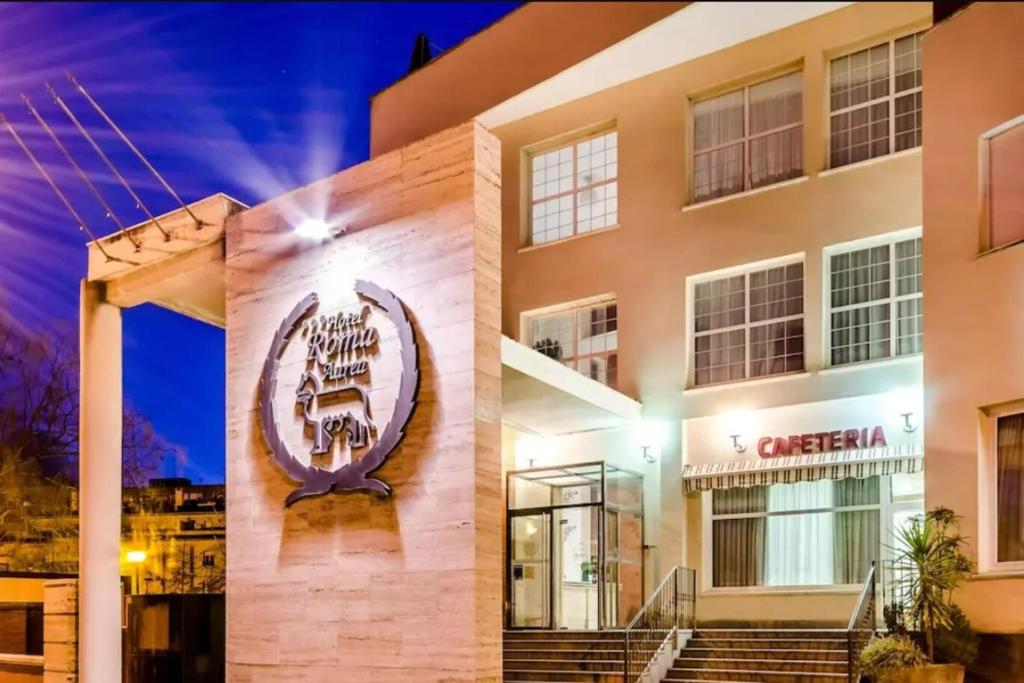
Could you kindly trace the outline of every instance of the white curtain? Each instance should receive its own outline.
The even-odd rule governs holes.
[[[831,585],[833,581],[834,557],[834,535],[833,512],[810,514],[778,515],[769,517],[767,523],[767,539],[766,584],[778,586],[799,585]],[[768,510],[774,512],[807,509],[832,508],[834,501],[834,487],[830,479],[769,487]]]
[[[802,72],[795,72],[753,86],[749,89],[750,187],[754,188],[799,176],[802,172],[802,126],[794,126],[802,121]]]
[[[744,102],[744,90],[740,89],[715,98],[696,103],[694,109],[694,199],[700,201],[737,192],[744,190],[743,171],[745,119]],[[737,143],[727,146],[722,146],[731,142]]]

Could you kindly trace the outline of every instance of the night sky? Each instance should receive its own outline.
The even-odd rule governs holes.
[[[19,95],[25,92],[95,180],[125,226],[146,219],[80,138],[45,90],[49,81],[90,130],[155,215],[177,207],[67,83],[65,71],[73,71],[187,202],[221,191],[252,205],[367,159],[369,151],[369,96],[405,74],[416,34],[427,33],[436,55],[509,12],[518,3],[338,4],[0,4],[0,109],[41,158],[97,235],[107,235],[117,228],[30,117]],[[224,332],[150,305],[124,312],[125,400],[146,416],[173,453],[164,464],[163,473],[208,482],[224,481]],[[85,237],[4,130],[0,134],[0,309],[9,311],[24,328],[49,334],[77,330],[79,280],[85,275]]]

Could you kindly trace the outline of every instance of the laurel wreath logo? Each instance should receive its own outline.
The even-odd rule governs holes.
[[[263,366],[259,389],[259,410],[263,437],[277,465],[293,480],[302,485],[286,497],[285,508],[304,498],[323,495],[330,492],[369,491],[386,498],[391,495],[392,489],[386,482],[372,476],[388,459],[404,438],[406,428],[416,408],[420,378],[416,337],[404,306],[393,293],[369,281],[356,280],[354,290],[358,296],[379,308],[396,328],[399,341],[402,371],[398,394],[391,418],[364,455],[334,470],[325,469],[312,464],[306,465],[293,455],[281,435],[275,407],[278,371],[283,353],[301,322],[316,311],[320,301],[316,293],[307,294],[291,311],[278,328]]]

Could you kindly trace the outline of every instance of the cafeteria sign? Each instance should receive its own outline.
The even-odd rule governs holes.
[[[864,448],[883,447],[887,445],[885,434],[881,425],[871,428],[853,429],[785,436],[763,436],[758,441],[758,455],[763,458],[859,449]]]
[[[302,498],[344,491],[371,491],[388,498],[392,487],[371,475],[384,464],[402,440],[416,405],[419,385],[418,353],[414,331],[401,301],[391,292],[369,281],[357,280],[353,289],[363,304],[361,311],[314,316],[320,302],[315,292],[304,297],[281,322],[264,363],[259,384],[259,408],[263,437],[277,465],[300,486],[285,499],[286,508]],[[380,334],[369,322],[372,309],[380,312],[396,328],[401,378],[392,414],[382,423],[372,412],[368,393],[371,364],[381,359]],[[301,416],[304,444],[289,444],[281,428],[275,405],[279,382],[294,390],[296,414]],[[296,377],[278,378],[282,356],[292,342],[304,346],[304,362]],[[330,458],[336,442],[351,449],[352,460],[333,470],[316,464],[318,458]],[[296,455],[308,446],[309,463]]]

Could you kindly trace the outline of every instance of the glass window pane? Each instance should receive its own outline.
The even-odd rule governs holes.
[[[921,145],[922,135],[922,92],[918,91],[907,95],[900,96],[895,99],[895,116],[894,120],[895,132],[895,152],[913,148]]]
[[[803,314],[803,263],[798,263],[756,272],[750,274],[750,323]]]
[[[838,365],[890,357],[890,305],[886,303],[832,313],[831,337],[832,365]]]
[[[700,344],[695,344],[695,383],[699,385],[743,379],[745,374],[745,330],[741,329],[727,332],[704,335]]]
[[[740,89],[717,97],[694,103],[694,148],[697,152],[742,139],[744,135],[744,91]]]
[[[988,248],[1003,246],[1024,240],[1024,191],[1022,191],[1020,169],[1024,168],[1024,124],[1013,127],[990,139],[988,145],[988,210],[990,229]]]
[[[831,260],[832,290],[832,306],[837,307],[863,303],[876,300],[889,298],[890,292],[889,245],[882,245],[876,247],[861,249],[833,256]]]
[[[895,243],[896,275],[896,294],[899,296],[922,292],[922,241],[920,237],[910,240]]]
[[[798,123],[802,120],[802,72],[795,72],[754,85],[749,88],[749,134],[753,136],[785,126]]]
[[[571,312],[564,314],[532,320],[532,340],[533,348],[543,354],[555,360],[562,361],[572,358],[576,355],[573,328],[573,316]]]
[[[1024,561],[1024,413],[997,418],[997,558],[998,562]]]
[[[905,300],[897,302],[897,355],[903,355],[917,353],[923,351],[923,300],[919,297]]]
[[[694,201],[703,201],[744,191],[743,171],[744,142],[694,155]]]
[[[897,39],[894,44],[895,66],[895,89],[897,93],[922,86],[922,32]]]
[[[756,138],[750,141],[750,179],[751,189],[798,177],[803,174],[802,142],[803,132],[802,125]]]
[[[743,324],[745,320],[745,284],[743,275],[695,284],[694,292],[695,318],[695,332],[701,332]]]

